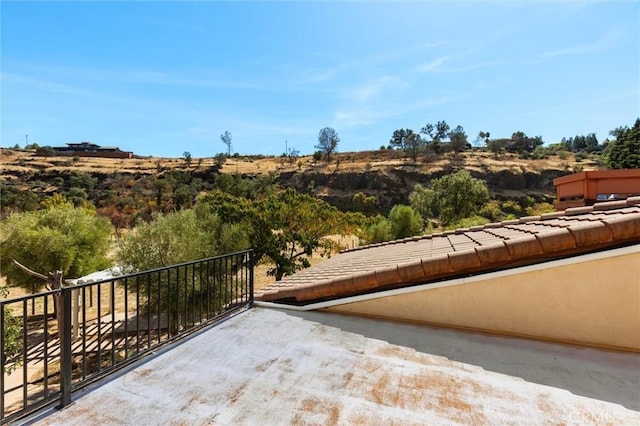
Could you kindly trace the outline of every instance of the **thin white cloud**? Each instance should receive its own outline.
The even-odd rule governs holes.
[[[0,73],[0,77],[4,83],[12,83],[27,86],[48,92],[68,95],[87,96],[96,96],[97,93],[74,86],[70,85],[57,83],[45,80],[9,73],[3,72]]]
[[[490,62],[485,62],[463,66],[458,67],[446,68],[439,70],[442,72],[448,72],[453,73],[470,71],[480,69],[495,67],[504,65],[506,63],[503,61],[492,61]]]
[[[615,38],[615,33],[608,33],[598,40],[591,43],[568,47],[560,49],[544,52],[539,56],[543,58],[547,58],[559,56],[588,54],[599,51],[608,46]]]
[[[388,75],[386,76],[379,77],[363,85],[357,87],[349,91],[349,98],[358,102],[363,103],[369,102],[374,98],[388,91],[392,90],[394,91],[405,88],[407,83],[401,77],[394,75]]]
[[[372,125],[380,121],[396,117],[401,117],[417,111],[427,111],[435,107],[447,104],[467,101],[473,97],[469,92],[435,97],[427,97],[418,99],[410,102],[405,100],[394,103],[385,102],[380,104],[372,104],[364,106],[356,106],[349,108],[341,108],[335,113],[334,120],[334,126],[341,128],[349,128]]]
[[[328,82],[333,80],[349,67],[345,64],[339,64],[334,66],[318,69],[320,68],[315,68],[307,70],[303,72],[300,78],[300,84],[306,84],[323,83]]]
[[[56,79],[73,81],[98,82],[102,85],[109,82],[156,85],[228,88],[267,90],[271,89],[273,85],[261,82],[243,81],[237,78],[220,76],[216,77],[216,70],[192,72],[187,71],[170,73],[152,70],[126,70],[97,68],[56,66],[48,65],[46,69],[50,76]],[[71,94],[73,87],[67,85],[32,79],[28,77],[14,74],[7,74],[14,82],[30,83],[34,86],[51,91],[67,92]]]
[[[427,63],[423,64],[418,67],[418,71],[425,73],[428,72],[432,72],[439,71],[444,63],[448,60],[448,57],[441,57]]]
[[[403,48],[397,48],[389,52],[382,52],[362,59],[364,63],[374,63],[396,61],[399,59],[415,57],[422,54],[421,52],[425,50],[429,50],[444,46],[447,43],[441,42],[428,42],[414,46]]]
[[[453,66],[445,66],[444,64],[451,59],[448,57],[441,57],[427,63],[420,65],[415,70],[420,73],[458,73],[499,66],[504,65],[505,61],[493,61],[473,63],[467,65]]]
[[[518,114],[513,115],[512,118],[530,117],[540,115],[569,110],[574,111],[586,105],[596,105],[633,98],[640,99],[640,89],[634,89],[626,92],[622,92],[604,97],[596,97],[589,99],[581,99],[577,102],[558,104],[548,107],[539,109],[524,111]]]
[[[333,125],[337,128],[342,128],[346,129],[356,127],[367,126],[377,121],[398,115],[389,110],[381,110],[371,107],[360,107],[358,108],[350,108],[338,110],[335,114]]]

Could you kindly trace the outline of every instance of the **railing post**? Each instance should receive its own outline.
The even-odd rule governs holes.
[[[72,295],[72,321],[73,339],[78,338],[79,334],[79,320],[80,302],[80,289],[74,289]]]
[[[72,376],[72,326],[71,322],[72,314],[72,288],[67,287],[63,287],[60,294],[55,297],[60,297],[60,302],[58,306],[61,308],[59,314],[59,330],[58,330],[60,342],[60,373],[61,395],[59,409],[63,409],[72,403],[71,398]]]
[[[254,303],[254,251],[250,250],[249,254],[250,260],[249,265],[250,269],[249,278],[249,307],[253,307]]]

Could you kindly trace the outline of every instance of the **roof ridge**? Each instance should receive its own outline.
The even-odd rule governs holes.
[[[626,200],[601,203],[591,206],[527,217],[480,226],[447,231],[364,246],[359,251],[372,247],[388,247],[393,249],[357,253],[327,267],[288,283],[264,288],[261,296],[263,300],[294,299],[300,301],[317,300],[374,291],[384,288],[405,287],[417,283],[452,278],[494,270],[500,270],[519,265],[540,263],[548,260],[627,245],[640,243],[640,197],[631,197]],[[403,246],[403,242],[416,242]]]
[[[482,225],[475,226],[443,231],[377,243],[369,244],[357,247],[341,250],[340,253],[344,253],[410,242],[463,233],[513,225],[537,221],[543,221],[555,219],[562,217],[574,216],[593,213],[595,211],[605,211],[618,209],[635,206],[640,206],[640,196],[629,197],[625,200],[607,201],[588,206],[570,208],[563,211],[560,211],[531,216],[526,216],[516,219],[507,220],[498,222],[492,222]]]

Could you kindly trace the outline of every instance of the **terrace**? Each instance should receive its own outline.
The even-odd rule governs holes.
[[[125,367],[202,329],[250,307],[253,300],[253,260],[251,250],[138,273],[67,286],[47,292],[0,301],[0,347],[4,348],[2,355],[2,366],[4,373],[0,375],[0,420],[4,423],[19,420],[44,407],[55,404],[62,409],[72,403],[72,394],[105,378]]]
[[[298,312],[257,307],[235,316],[93,388],[77,396],[73,405],[62,411],[51,410],[32,419],[32,423],[49,425],[122,424],[518,424],[566,423],[571,424],[638,424],[640,417],[637,393],[640,377],[638,359],[635,355],[451,330],[318,312]]]
[[[640,306],[640,197],[551,214],[365,247],[343,253],[265,289],[253,299],[253,263],[250,251],[67,288],[46,294],[2,302],[22,322],[22,347],[12,359],[2,359],[5,368],[18,359],[24,361],[13,374],[3,376],[2,420],[44,424],[300,424],[502,424],[507,423],[640,424],[640,327],[637,313]],[[64,307],[60,324],[51,314],[55,300]],[[8,319],[3,308],[1,318],[4,328]],[[34,298],[36,315],[28,314]]]

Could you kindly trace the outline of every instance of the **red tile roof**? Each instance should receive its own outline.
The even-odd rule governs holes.
[[[298,272],[265,288],[256,296],[257,300],[306,303],[455,278],[481,272],[500,270],[630,244],[640,243],[640,197],[633,197],[626,200],[609,202],[552,213],[451,231],[409,238],[365,246],[343,252],[315,266]]]

